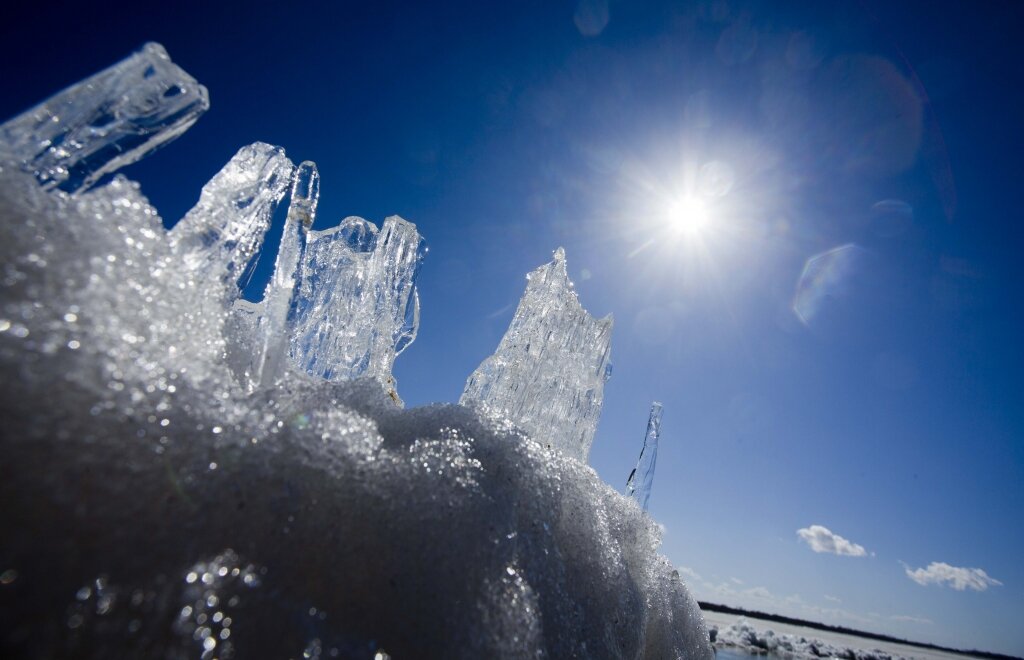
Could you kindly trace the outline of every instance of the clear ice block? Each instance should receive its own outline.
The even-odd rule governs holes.
[[[628,478],[626,488],[626,495],[636,500],[645,512],[648,508],[653,482],[657,457],[662,415],[662,404],[656,401],[652,403],[643,446],[636,466],[631,472]]]
[[[298,285],[299,270],[305,249],[307,231],[314,221],[318,202],[320,181],[317,167],[312,161],[305,161],[296,168],[293,178],[290,202],[273,276],[267,287],[263,302],[266,319],[267,332],[261,338],[263,347],[264,363],[262,378],[265,387],[279,374],[287,362],[286,358],[289,348],[290,322],[293,318],[292,310]]]
[[[70,193],[89,188],[103,176],[140,159],[188,129],[209,106],[207,90],[172,62],[163,47],[149,42],[139,51],[109,68],[68,88],[28,111],[0,126],[0,159],[32,173],[40,184],[47,189],[57,188]]]
[[[262,301],[255,303],[239,298],[232,306],[227,328],[229,365],[238,380],[249,391],[272,386],[287,363],[292,306],[298,281],[298,271],[305,248],[307,230],[314,222],[319,196],[319,175],[315,163],[305,160],[293,172],[289,206],[272,277],[268,283]]]
[[[239,276],[256,253],[270,225],[272,215],[288,189],[294,167],[282,148],[258,142],[242,148],[203,188],[198,203],[169,231],[172,246],[182,259],[182,275],[197,286],[212,288],[210,301],[227,309],[237,297]]]
[[[468,378],[460,403],[474,407],[489,415],[509,419],[536,440],[580,461],[586,462],[601,413],[604,385],[611,373],[610,344],[613,322],[611,316],[596,320],[582,308],[567,274],[564,250],[560,247],[554,254],[554,260],[529,274],[527,287],[509,327],[494,354],[486,359]]]
[[[386,219],[381,229],[361,218],[348,217],[336,228],[309,232],[302,262],[298,294],[293,307],[293,330],[290,353],[291,358],[300,371],[334,381],[370,376],[381,382],[397,401],[391,370],[396,356],[414,340],[418,326],[419,306],[415,280],[425,252],[425,244],[415,225],[393,215]]]

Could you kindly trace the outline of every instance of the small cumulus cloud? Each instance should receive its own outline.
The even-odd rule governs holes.
[[[893,615],[888,618],[894,621],[920,624],[925,625],[933,625],[934,623],[932,620],[922,617],[906,615]]]
[[[824,595],[824,599],[833,602],[837,603],[841,603],[842,602],[840,598],[835,596],[829,595]]]
[[[955,567],[943,562],[932,562],[925,568],[911,569],[908,565],[903,564],[907,576],[919,585],[926,586],[933,584],[951,587],[959,592],[969,588],[976,591],[984,591],[991,586],[1002,586],[1001,582],[989,576],[983,569],[975,568]]]
[[[738,585],[743,585],[744,583],[741,579],[734,577],[730,577],[731,581]]]
[[[812,525],[808,527],[797,530],[797,535],[816,553],[830,553],[842,556],[862,557],[867,555],[866,548],[850,541],[820,525]]]

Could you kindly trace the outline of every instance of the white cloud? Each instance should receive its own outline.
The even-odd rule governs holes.
[[[889,617],[892,621],[905,622],[929,625],[933,625],[935,623],[931,620],[926,618],[907,615],[893,615]]]
[[[825,552],[843,556],[861,557],[868,554],[863,546],[852,542],[832,532],[826,527],[819,525],[812,525],[808,527],[797,530],[797,534],[814,552],[821,553]]]
[[[703,581],[702,577],[693,569],[689,567],[683,566],[679,566],[677,569],[680,575],[684,576],[690,581]]]
[[[842,602],[840,598],[835,596],[829,595],[824,595],[824,598],[829,601],[835,602],[836,603],[840,603]]]
[[[744,583],[741,579],[734,577],[730,577],[730,580],[734,583],[738,585],[743,585]]]
[[[907,565],[903,564],[907,576],[919,585],[926,586],[933,584],[949,586],[958,591],[962,591],[968,588],[977,591],[983,591],[992,586],[1002,586],[1001,582],[991,577],[983,570],[979,568],[973,568],[955,567],[943,562],[932,562],[925,568],[920,568],[913,570]]]

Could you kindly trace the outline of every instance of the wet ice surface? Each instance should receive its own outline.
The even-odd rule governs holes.
[[[272,328],[308,314],[303,265],[272,283],[263,302],[240,316],[234,280],[258,243],[276,204],[308,201],[310,193],[293,194],[300,176],[282,149],[258,143],[245,148],[205,189],[196,208],[169,234],[136,184],[123,178],[74,196],[40,186],[37,171],[6,154],[0,177],[0,528],[0,655],[7,657],[375,657],[481,657],[708,658],[712,654],[700,611],[673,568],[658,552],[657,524],[575,458],[534,441],[508,420],[481,416],[472,409],[448,403],[402,411],[377,370],[364,370],[357,379],[333,379],[266,358],[288,348],[275,332],[256,331],[259,313]],[[349,223],[357,261],[376,249],[391,250],[395,288],[367,292],[391,330],[369,336],[366,363],[391,360],[414,337],[417,308],[409,271],[419,265],[418,238],[398,218],[380,229]],[[296,235],[313,244],[330,237],[303,233],[306,221],[297,211]],[[330,306],[352,302],[333,298],[320,309],[333,320],[345,317]],[[294,289],[286,307],[273,293]],[[388,226],[406,238],[384,241]],[[92,86],[82,104],[103,93]],[[238,351],[246,337],[256,349]]]

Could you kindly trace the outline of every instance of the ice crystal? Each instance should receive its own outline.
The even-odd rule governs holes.
[[[652,403],[643,445],[636,466],[631,472],[627,480],[626,491],[627,496],[634,498],[640,505],[645,512],[648,508],[656,465],[662,415],[662,404],[656,401]]]
[[[233,305],[228,323],[228,360],[236,377],[250,393],[260,387],[270,387],[282,374],[287,365],[288,343],[292,327],[292,313],[298,281],[298,271],[306,243],[306,232],[314,220],[319,197],[319,174],[315,163],[306,160],[293,171],[290,201],[272,277],[266,287],[262,301],[255,303],[239,298]]]
[[[527,286],[510,325],[494,354],[484,360],[468,379],[459,403],[476,407],[486,414],[509,419],[540,442],[580,461],[586,462],[600,416],[604,385],[611,373],[610,342],[613,323],[611,317],[596,319],[583,310],[567,274],[564,250],[560,247],[554,254],[554,260],[529,273]]]
[[[42,186],[72,192],[89,187],[105,175],[138,160],[188,129],[209,106],[207,90],[173,63],[162,46],[151,42],[123,61],[72,86],[0,127],[0,157],[32,173]]]
[[[425,243],[414,225],[396,216],[387,218],[379,232],[375,225],[361,218],[349,217],[334,229],[309,232],[302,261],[299,289],[294,308],[294,324],[291,341],[291,358],[302,372],[337,382],[365,375],[377,379],[395,396],[391,371],[395,357],[414,340],[419,324],[419,301],[414,282],[425,251]]]

